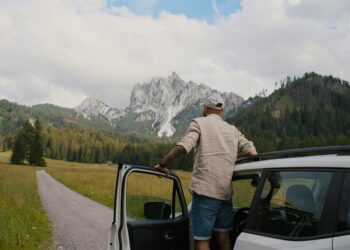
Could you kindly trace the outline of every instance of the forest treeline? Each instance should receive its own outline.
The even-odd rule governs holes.
[[[136,135],[131,135],[129,140],[126,134],[123,137],[113,136],[97,130],[72,128],[61,128],[49,127],[43,130],[43,136],[44,140],[43,144],[45,157],[53,159],[63,160],[75,162],[94,163],[105,163],[110,161],[114,163],[125,163],[139,165],[152,166],[162,159],[175,144],[175,141],[170,139],[144,139],[144,143],[134,139]],[[189,154],[174,161],[172,166],[177,169],[187,170],[192,168],[193,155]],[[4,151],[12,149],[17,135],[13,135],[0,138],[1,143],[0,148]]]
[[[135,143],[125,140],[118,140],[118,138],[112,138],[101,132],[82,129],[58,129],[51,127],[46,130],[45,154],[48,158],[79,162],[94,163],[104,163],[110,161],[114,163],[126,163],[139,165],[152,166],[156,164],[175,144],[171,142],[166,143],[155,140],[153,142],[141,143]],[[192,159],[191,155],[189,155],[179,159],[172,164],[178,169],[190,169],[192,166]]]

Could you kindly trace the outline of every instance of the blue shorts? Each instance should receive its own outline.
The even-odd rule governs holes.
[[[228,232],[232,230],[232,215],[233,211],[232,206],[232,200],[220,200],[200,195],[193,193],[192,206],[192,218],[191,216],[192,224],[193,238],[196,240],[208,240],[211,238],[213,231],[220,232]]]

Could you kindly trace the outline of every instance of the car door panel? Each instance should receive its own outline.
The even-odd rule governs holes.
[[[301,241],[290,241],[262,236],[243,232],[238,238],[235,245],[234,250],[296,250],[294,249],[303,250],[332,250],[332,238],[315,240]]]
[[[333,240],[333,249],[336,250],[349,250],[350,248],[350,198],[349,194],[350,190],[350,172],[346,171],[345,173],[344,171],[344,178],[341,193],[341,198],[339,203],[337,223],[337,234],[342,236],[335,237]]]
[[[139,221],[128,222],[129,239],[131,243],[131,249],[136,250],[148,249],[157,250],[177,250],[188,249],[189,223],[189,219],[185,217],[181,217],[174,220],[145,222],[137,222]]]
[[[350,235],[345,235],[347,236],[342,236],[334,238],[333,241],[333,250],[349,250],[350,248]]]
[[[185,250],[189,249],[189,218],[180,180],[175,174],[166,175],[152,168],[147,167],[123,165],[119,167],[117,178],[115,197],[114,221],[110,231],[110,250],[141,250],[145,249],[164,250]],[[148,190],[155,190],[163,188],[157,186],[150,188],[146,186],[140,186],[140,198],[141,202],[137,201],[138,196],[134,194],[130,195],[130,200],[127,199],[127,188],[129,177],[134,173],[140,173],[146,176],[152,176],[153,180],[170,180],[172,189],[169,195],[170,203],[174,203],[174,197],[177,196],[177,206],[180,206],[182,213],[175,213],[176,209],[173,204],[171,215],[162,219],[154,219],[146,218],[144,214],[138,217],[144,205],[150,201],[148,195],[142,196]],[[139,210],[134,213],[135,217],[130,217],[128,213],[129,208],[133,210],[133,205],[129,203],[136,198],[137,205],[141,206]],[[146,185],[157,185],[149,180]],[[154,200],[157,202],[160,200]]]

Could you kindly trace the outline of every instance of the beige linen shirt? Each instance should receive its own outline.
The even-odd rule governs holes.
[[[176,145],[183,146],[188,154],[194,147],[194,162],[192,180],[190,187],[190,193],[194,192],[198,194],[222,200],[229,200],[232,196],[232,188],[231,183],[237,157],[240,153],[244,154],[254,149],[253,143],[245,138],[243,134],[235,127],[222,120],[220,116],[212,114],[205,117],[197,118],[192,121],[185,136]]]

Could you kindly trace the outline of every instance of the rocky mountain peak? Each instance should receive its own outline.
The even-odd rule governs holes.
[[[197,105],[202,102],[205,101],[208,96],[215,95],[221,96],[225,101],[226,111],[229,112],[236,108],[243,102],[243,98],[233,93],[222,93],[216,90],[214,90],[203,84],[197,84],[191,81],[187,83],[174,72],[169,77],[155,77],[148,83],[139,84],[133,89],[130,100],[130,104],[128,111],[134,112],[136,113],[153,112],[152,120],[154,118],[153,127],[158,130],[158,135],[172,136],[176,130],[173,125],[172,122],[175,117],[186,108],[190,106]]]
[[[124,111],[113,108],[104,103],[99,97],[95,95],[91,95],[83,100],[82,104],[76,107],[75,109],[78,115],[82,115],[85,119],[89,119],[90,120],[95,117],[101,116],[105,118],[110,122],[114,119],[116,119],[125,114],[125,112]]]
[[[76,107],[77,114],[89,119],[100,116],[104,117],[110,122],[117,126],[118,118],[125,116],[134,117],[133,123],[138,122],[152,124],[153,129],[157,131],[158,136],[172,136],[176,131],[175,124],[181,123],[181,121],[177,121],[176,117],[184,111],[193,108],[199,108],[200,103],[204,102],[210,96],[216,95],[224,100],[225,104],[225,111],[228,112],[237,109],[243,102],[243,98],[233,93],[222,93],[203,84],[198,84],[192,81],[186,83],[176,72],[172,72],[172,74],[166,77],[153,77],[150,82],[138,84],[134,87],[131,94],[129,107],[125,110],[120,110],[110,107],[102,101],[97,96],[93,95],[85,99],[80,106]]]
[[[176,100],[186,84],[174,71],[169,77],[155,77],[148,83],[139,84],[135,86],[131,94],[130,103],[129,109],[135,112],[141,112],[147,109],[149,110],[158,109],[161,107],[172,105],[181,102],[178,100]]]

